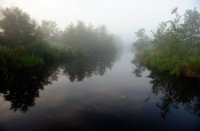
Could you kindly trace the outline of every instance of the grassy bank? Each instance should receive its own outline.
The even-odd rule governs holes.
[[[156,32],[153,33],[153,39],[151,39],[145,35],[144,30],[140,30],[135,34],[138,36],[138,40],[134,42],[134,46],[136,50],[136,59],[144,65],[150,68],[152,68],[161,72],[168,72],[173,75],[179,76],[194,77],[200,77],[200,22],[199,24],[200,17],[200,13],[196,10],[187,10],[183,16],[179,15],[177,9],[172,12],[175,16],[174,20],[170,20],[166,22],[161,23],[158,28]]]

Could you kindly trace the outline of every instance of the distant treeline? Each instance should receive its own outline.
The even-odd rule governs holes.
[[[153,37],[152,39],[147,36],[144,29],[140,29],[136,34],[138,38],[133,44],[135,48],[136,53],[136,57],[135,61],[148,67],[148,68],[155,69],[161,72],[168,72],[173,75],[179,76],[196,77],[200,77],[200,13],[196,9],[192,10],[187,10],[184,15],[179,15],[176,7],[172,12],[175,16],[175,18],[166,22],[161,23],[158,28],[156,32],[153,32]]]
[[[23,68],[33,68],[38,65],[42,65],[47,64],[63,61],[69,61],[75,58],[82,57],[92,57],[96,58],[101,59],[101,57],[108,57],[116,54],[117,50],[116,42],[113,35],[108,33],[105,26],[102,26],[95,28],[91,25],[86,25],[80,21],[75,25],[72,24],[68,26],[63,30],[57,28],[56,22],[50,21],[43,21],[40,25],[27,14],[27,13],[16,7],[10,8],[4,8],[0,10],[0,72],[5,72],[5,68],[9,67],[17,70]]]

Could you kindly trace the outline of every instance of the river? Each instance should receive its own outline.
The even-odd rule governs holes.
[[[76,130],[83,131],[121,130],[126,131],[131,130],[156,130],[160,131],[169,130],[200,130],[200,92],[199,85],[190,85],[196,87],[189,89],[185,89],[186,87],[171,89],[172,86],[176,86],[181,84],[174,84],[166,78],[149,77],[150,71],[144,70],[139,78],[134,72],[136,66],[131,62],[135,56],[131,52],[126,50],[118,60],[101,72],[91,72],[83,74],[78,74],[81,78],[79,79],[73,78],[65,73],[60,69],[56,71],[56,75],[52,75],[48,80],[48,82],[38,88],[36,84],[32,84],[31,87],[25,86],[12,89],[12,87],[7,91],[2,90],[0,98],[0,112],[1,116],[0,123],[0,131],[15,130],[25,130],[29,131],[44,130],[67,130],[72,131]],[[173,85],[168,87],[171,83]]]

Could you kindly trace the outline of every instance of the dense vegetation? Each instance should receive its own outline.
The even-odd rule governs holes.
[[[151,39],[145,35],[145,30],[141,29],[136,33],[138,40],[134,42],[134,46],[136,50],[136,60],[134,61],[139,61],[139,63],[154,69],[161,72],[168,72],[173,75],[179,76],[196,77],[200,77],[200,13],[196,9],[192,10],[187,10],[183,16],[180,16],[177,12],[177,8],[172,11],[175,16],[174,20],[170,20],[166,22],[161,23],[158,28],[156,32],[153,33],[153,39]]]
[[[42,21],[41,25],[37,24],[29,15],[18,8],[14,7],[15,8],[6,8],[1,10],[0,27],[0,71],[4,76],[8,76],[8,74],[11,70],[16,71],[27,70],[50,64],[61,63],[71,61],[80,57],[91,57],[95,59],[101,59],[104,57],[111,57],[115,55],[117,51],[116,45],[113,36],[107,33],[106,28],[102,26],[98,28],[95,28],[91,25],[87,26],[82,22],[78,22],[78,24],[69,26],[63,31],[57,28],[56,22],[50,21]]]
[[[60,48],[56,46],[50,45],[44,38],[40,29],[40,26],[36,24],[36,22],[29,17],[29,15],[17,8],[8,8],[1,10],[2,15],[3,15],[1,20],[0,21],[0,30],[1,28],[0,37],[0,70],[3,71],[7,68],[11,67],[17,70],[21,68],[33,67],[39,65],[56,62],[58,60],[70,58],[72,54],[70,50],[67,46]]]

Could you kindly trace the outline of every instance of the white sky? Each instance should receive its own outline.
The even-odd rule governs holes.
[[[87,23],[91,23],[95,26],[101,25],[103,24],[107,26],[109,32],[119,35],[125,43],[131,43],[134,39],[134,33],[140,28],[145,28],[149,33],[152,28],[154,30],[160,22],[168,20],[171,16],[171,12],[174,7],[179,7],[179,12],[183,12],[187,9],[192,9],[196,6],[199,11],[200,5],[200,0],[0,0],[0,4],[4,6],[16,6],[24,10],[25,12],[29,13],[31,17],[39,21],[44,20],[52,20],[56,21],[59,27],[63,28],[67,25],[72,22],[77,22],[77,20],[81,20]]]

